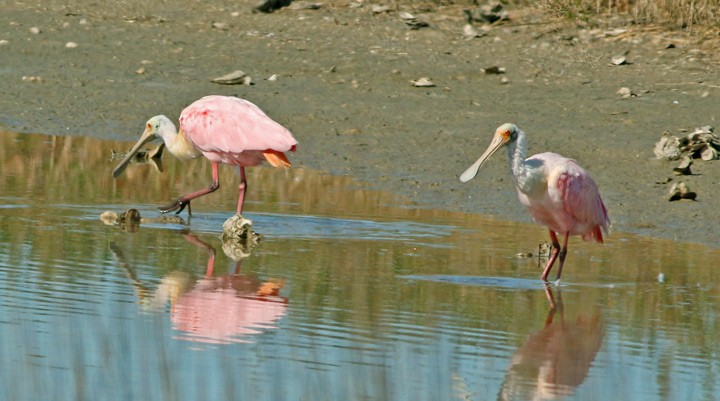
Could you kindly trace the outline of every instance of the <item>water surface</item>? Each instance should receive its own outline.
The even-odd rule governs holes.
[[[130,145],[90,139],[4,133],[0,137],[0,398],[18,400],[91,399],[116,400],[150,399],[165,400],[242,399],[271,400],[391,400],[668,399],[716,400],[720,391],[720,272],[717,268],[720,251],[693,245],[613,233],[604,246],[572,240],[562,285],[547,289],[537,279],[542,270],[537,258],[515,256],[534,251],[547,236],[542,227],[492,220],[482,216],[421,209],[389,194],[365,190],[349,178],[329,176],[299,168],[283,171],[264,168],[250,169],[247,215],[265,238],[240,262],[225,256],[218,234],[235,207],[237,175],[233,168],[221,168],[221,190],[192,203],[194,215],[187,224],[145,224],[134,233],[101,223],[99,213],[137,208],[145,217],[158,217],[156,207],[209,183],[210,169],[203,161],[181,164],[166,158],[161,172],[154,166],[133,165],[120,180],[112,180],[111,149],[122,150]]]

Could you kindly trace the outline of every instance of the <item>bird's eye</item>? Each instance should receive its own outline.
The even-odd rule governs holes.
[[[515,140],[517,135],[515,131],[514,130],[510,131],[510,130],[505,133],[509,136],[510,140]]]

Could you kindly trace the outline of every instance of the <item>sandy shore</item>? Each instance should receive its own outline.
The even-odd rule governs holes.
[[[673,176],[674,162],[656,160],[651,149],[665,129],[677,135],[703,125],[720,126],[720,73],[718,59],[693,37],[651,29],[620,31],[624,27],[577,28],[564,21],[546,20],[527,10],[510,10],[511,21],[484,29],[480,22],[475,27],[486,35],[469,39],[463,36],[464,15],[460,6],[392,7],[388,12],[374,13],[370,4],[344,2],[324,3],[318,9],[286,8],[272,14],[251,13],[252,2],[219,1],[209,5],[193,2],[154,3],[131,1],[101,8],[89,1],[49,1],[40,6],[4,1],[0,22],[0,128],[25,132],[135,140],[148,117],[163,113],[175,120],[183,107],[206,94],[238,95],[254,102],[296,134],[301,146],[292,159],[296,165],[354,176],[378,189],[396,192],[423,206],[488,214],[519,221],[531,221],[517,201],[503,155],[496,156],[477,179],[462,185],[457,176],[484,151],[496,126],[513,121],[528,133],[531,153],[554,151],[578,160],[597,180],[611,215],[613,230],[719,246],[720,232],[714,212],[720,209],[720,161],[694,163],[692,176]],[[667,202],[668,183],[659,184],[669,178],[685,181],[698,195],[698,201]],[[253,77],[253,86],[228,86],[211,83],[210,79],[241,69]],[[399,11],[408,11],[430,26],[414,30],[399,17]],[[409,81],[428,76],[436,87],[414,88]],[[485,74],[482,69],[495,65],[506,69],[503,75]],[[637,95],[623,100],[616,91],[625,86]],[[624,54],[630,64],[612,65],[611,57]]]

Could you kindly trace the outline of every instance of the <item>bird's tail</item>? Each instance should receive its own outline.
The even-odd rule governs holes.
[[[283,152],[276,151],[271,149],[269,149],[262,152],[266,160],[274,167],[278,167],[287,168],[292,165]]]
[[[582,236],[583,240],[585,241],[602,243],[604,242],[601,227],[602,226],[598,225],[593,228],[587,233]],[[607,234],[607,229],[606,232]]]

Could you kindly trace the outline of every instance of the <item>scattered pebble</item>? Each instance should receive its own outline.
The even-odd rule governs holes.
[[[373,5],[371,9],[372,13],[377,14],[386,13],[384,12],[388,12],[392,9],[389,6],[385,5]]]
[[[631,88],[625,87],[621,87],[616,93],[621,95],[621,98],[625,99],[639,96],[630,89]]]
[[[504,76],[500,78],[500,84],[507,84],[511,81],[506,77]]]
[[[23,76],[22,79],[22,81],[27,82],[34,82],[38,83],[43,82],[43,81],[42,77],[38,76]]]
[[[690,157],[686,155],[681,159],[681,163],[676,167],[672,171],[677,175],[690,175],[692,174],[690,168],[693,162],[691,158]]]
[[[277,81],[278,77],[277,74],[274,74],[272,75],[266,80],[271,81]]]
[[[4,45],[8,45],[9,43],[9,41],[4,39],[2,40],[0,40],[0,46]]]
[[[296,0],[291,3],[288,7],[288,9],[295,10],[317,10],[321,8],[324,4],[323,3],[306,1],[302,0]]]
[[[228,26],[225,22],[213,22],[211,26],[212,26],[212,28],[220,30],[228,30],[229,27]]]
[[[241,84],[244,85],[253,85],[252,78],[244,72],[240,70],[235,71],[230,73],[213,79],[211,82],[220,84],[231,85]]]
[[[144,74],[146,70],[145,67],[142,67],[140,68],[136,70],[135,69],[135,73],[140,75]]]
[[[399,16],[411,29],[416,30],[424,27],[428,27],[429,25],[427,22],[418,20],[415,16],[407,12],[399,12]]]
[[[487,35],[487,33],[483,31],[479,31],[470,24],[465,24],[463,28],[463,35],[466,39],[470,39],[482,37]]]
[[[670,188],[668,200],[670,202],[682,199],[696,200],[697,196],[695,192],[690,191],[687,185],[683,182],[678,182],[680,183],[673,184],[671,188]]]
[[[35,27],[35,26],[30,28],[30,32],[33,34],[39,34],[41,33],[41,29],[39,27]]]
[[[67,42],[65,46],[67,48],[77,48],[79,46],[78,43],[74,42]]]
[[[495,66],[484,68],[480,70],[486,74],[504,74],[507,70],[503,67]]]
[[[660,283],[664,283],[665,281],[665,274],[661,272],[660,272],[657,277],[657,281]]]
[[[433,87],[437,86],[428,78],[426,77],[422,77],[418,79],[413,81],[409,81],[416,87]]]
[[[611,64],[616,66],[629,64],[626,57],[624,56],[615,56],[611,58]]]
[[[479,22],[487,24],[492,24],[501,21],[505,21],[510,19],[508,13],[504,9],[502,3],[498,2],[491,2],[471,10],[467,9],[463,10],[466,16],[468,23]]]

